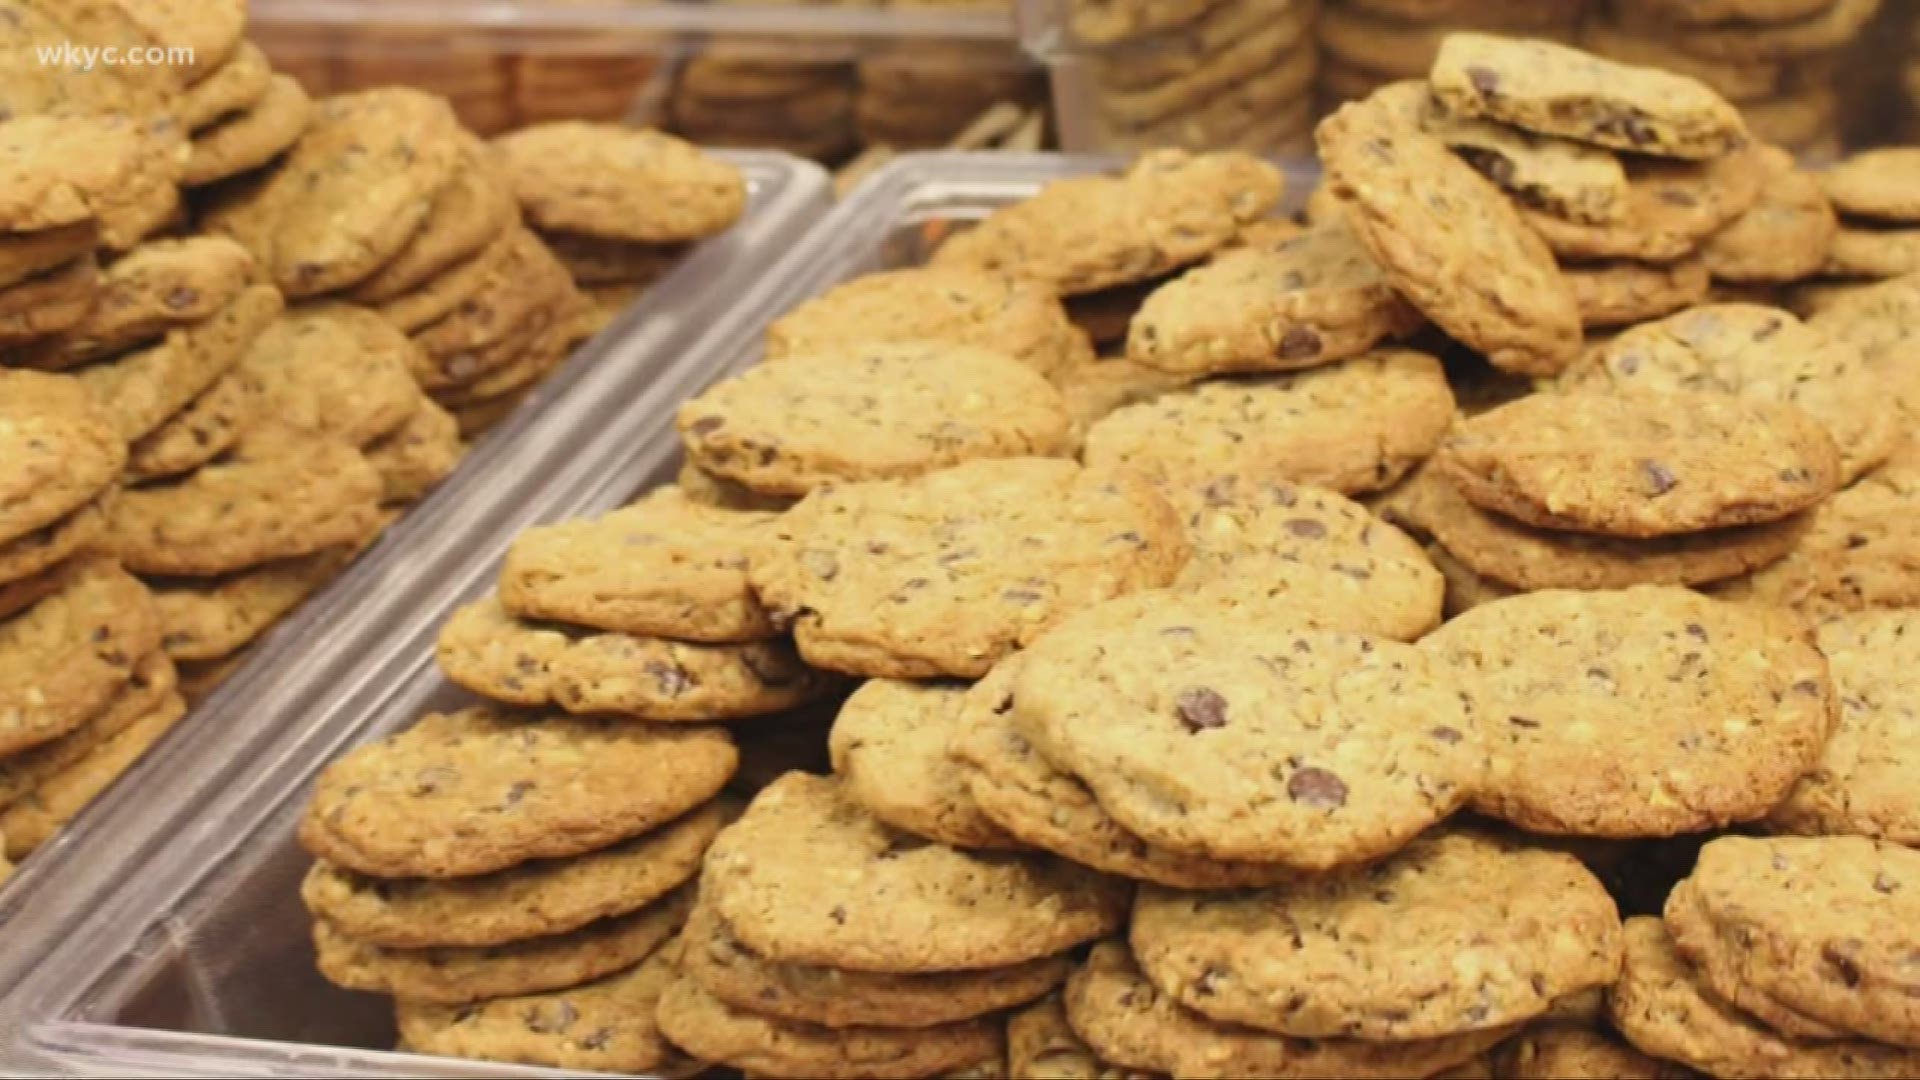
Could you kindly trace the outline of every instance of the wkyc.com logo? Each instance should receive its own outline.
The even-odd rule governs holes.
[[[167,66],[192,67],[195,59],[194,49],[183,46],[149,46],[139,47],[89,46],[68,41],[55,45],[35,46],[36,61],[42,66],[58,67],[87,72],[103,67],[144,67]]]

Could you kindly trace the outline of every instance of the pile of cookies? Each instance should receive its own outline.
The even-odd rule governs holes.
[[[1235,148],[1258,153],[1298,153],[1304,149],[1313,119],[1311,91],[1321,62],[1312,34],[1320,0],[1222,0],[1218,3],[1189,2],[1149,5],[1091,2],[1069,4],[1068,27],[1078,41],[1094,50],[1088,57],[1084,105],[1096,122],[1101,146],[1142,151],[1157,147]]]
[[[1840,215],[1839,227],[1821,273],[1833,279],[1882,280],[1920,272],[1920,195],[1916,195],[1914,177],[1920,173],[1920,148],[1902,147],[1861,152],[1838,163],[1821,175],[1824,192]]]
[[[1322,108],[1329,110],[1346,101],[1363,98],[1391,82],[1424,77],[1436,59],[1443,39],[1455,31],[1479,31],[1570,42],[1593,5],[1589,0],[1555,0],[1549,4],[1524,0],[1327,0],[1316,30],[1324,59],[1319,84]]]
[[[312,110],[311,98],[294,78],[275,71],[264,53],[250,41],[238,40],[238,26],[230,55],[182,93],[179,106],[180,123],[192,134],[192,153],[181,182],[189,187],[202,187],[261,168],[292,146],[306,129]]]
[[[320,859],[303,884],[322,972],[341,986],[396,996],[399,1028],[407,1045],[422,1052],[527,1060],[525,1045],[567,1044],[563,1067],[644,1073],[672,1062],[649,1017],[669,978],[660,950],[687,917],[703,852],[737,809],[716,798],[739,762],[727,732],[712,725],[666,726],[603,718],[527,718],[480,708],[428,716],[407,731],[355,751],[328,769],[300,826],[300,841]]]
[[[853,65],[847,61],[791,60],[756,52],[742,53],[721,44],[686,59],[676,71],[666,107],[665,125],[677,134],[704,145],[775,148],[818,160],[833,161],[850,155],[857,146],[855,112],[856,85]]]
[[[945,147],[990,109],[1004,104],[1026,109],[1038,106],[1044,98],[1044,81],[1024,58],[999,43],[904,43],[877,47],[856,62],[855,128],[862,144],[905,150]]]
[[[1603,17],[1595,17],[1582,31],[1581,44],[1592,51],[1628,62],[1663,68],[1701,80],[1740,106],[1755,137],[1804,156],[1836,154],[1840,102],[1834,75],[1845,49],[1859,37],[1881,8],[1882,0],[1613,0]]]
[[[648,287],[674,267],[692,244],[727,230],[742,215],[747,201],[747,185],[739,170],[674,137],[656,131],[577,122],[557,122],[524,128],[495,140],[492,148],[507,185],[529,224],[585,296],[585,305],[575,321],[575,336],[592,336],[617,317]]]

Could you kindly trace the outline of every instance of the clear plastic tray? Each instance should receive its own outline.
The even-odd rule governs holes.
[[[585,482],[607,480],[580,448],[595,433],[605,454],[609,438],[655,439],[671,404],[708,373],[689,346],[753,289],[763,268],[787,251],[830,204],[830,180],[818,166],[785,155],[747,152],[723,155],[743,169],[750,187],[749,206],[735,229],[702,245],[477,447],[451,479],[409,515],[351,570],[266,639],[246,666],[69,827],[23,864],[0,892],[0,989],[62,969],[43,957],[51,947],[99,943],[153,914],[154,920],[90,959],[134,964],[153,978],[147,990],[114,1006],[139,1023],[304,1041],[338,1039],[379,1011],[346,994],[290,1008],[289,996],[312,992],[310,963],[282,951],[295,948],[271,903],[254,906],[245,896],[277,897],[281,881],[255,878],[256,852],[285,835],[248,830],[280,800],[297,795],[305,765],[315,764],[357,733],[403,680],[386,665],[416,660],[449,601],[492,559],[499,540]],[[0,1003],[0,1069],[44,1070],[59,1054],[22,1062],[14,999]],[[239,1052],[218,1070],[307,1071],[300,1054],[267,1053],[259,1062]],[[128,1075],[139,1054],[108,1070],[103,1045],[89,1044],[82,1069]],[[221,880],[186,902],[182,876],[217,870]],[[83,989],[80,981],[39,983],[55,992]],[[290,1028],[273,1030],[266,1015],[284,1017]],[[101,1016],[69,998],[76,1015]]]
[[[862,272],[921,263],[944,234],[1055,179],[1110,167],[1113,159],[1036,154],[904,154],[879,171],[752,280],[729,289],[731,304],[679,320],[706,329],[661,341],[647,378],[615,377],[605,365],[578,370],[568,392],[540,415],[515,422],[522,453],[476,464],[461,489],[492,485],[481,507],[466,505],[459,489],[438,501],[439,521],[422,522],[350,583],[357,606],[312,614],[300,636],[299,661],[231,686],[189,732],[82,824],[92,843],[85,858],[42,870],[39,890],[75,899],[71,912],[34,911],[32,920],[8,928],[0,956],[0,1068],[116,1075],[323,1076],[557,1076],[548,1070],[395,1053],[388,999],[334,989],[316,974],[297,884],[311,861],[295,844],[294,831],[315,774],[348,748],[397,730],[432,708],[472,700],[438,676],[431,657],[437,630],[454,607],[489,590],[512,537],[534,524],[602,512],[673,476],[681,459],[672,416],[679,401],[758,360],[767,323],[809,297]],[[1295,203],[1311,185],[1310,172],[1293,175]],[[22,936],[39,945],[23,957]]]
[[[1037,108],[1045,94],[1039,67],[1017,43],[1011,0],[985,0],[985,6],[848,6],[619,0],[254,0],[251,33],[277,62],[318,94],[398,82],[444,93],[471,127],[486,134],[533,122],[562,119],[625,120],[665,127],[706,145],[751,145],[792,150],[825,160],[844,158],[864,143],[940,145],[999,100]]]

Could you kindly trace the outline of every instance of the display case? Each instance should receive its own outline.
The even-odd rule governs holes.
[[[252,34],[280,66],[320,94],[389,83],[414,85],[446,95],[469,126],[484,134],[560,118],[631,122],[663,127],[705,145],[781,149],[833,163],[872,145],[909,148],[944,145],[996,104],[1035,110],[1045,98],[1040,70],[1015,39],[1009,0],[922,6],[843,6],[582,0],[254,0]]]

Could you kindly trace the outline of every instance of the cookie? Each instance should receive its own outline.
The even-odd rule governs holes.
[[[89,751],[83,758],[41,781],[36,788],[0,812],[0,833],[4,838],[7,858],[23,859],[56,834],[127,771],[187,713],[185,701],[173,694],[139,719]]]
[[[437,1005],[403,999],[396,1002],[396,1023],[405,1048],[418,1053],[598,1072],[677,1074],[690,1063],[662,1037],[653,1016],[661,993],[676,974],[671,945],[659,948],[635,966],[595,981],[557,990],[499,998],[460,1006]]]
[[[1855,221],[1843,221],[1832,240],[1822,272],[1830,276],[1882,278],[1897,277],[1920,270],[1920,226],[1874,226]]]
[[[1413,539],[1332,491],[1283,482],[1246,481],[1227,476],[1198,491],[1169,489],[1169,498],[1183,515],[1194,553],[1173,585],[1177,590],[1227,594],[1242,602],[1282,605],[1317,624],[1411,642],[1439,624],[1444,582]]]
[[[1042,1077],[1106,1077],[1112,1080],[1149,1080],[1151,1075],[1118,1068],[1100,1060],[1070,1024],[1061,995],[1052,994],[1010,1015],[1007,1022],[1008,1062],[1007,1076],[1020,1080],[1035,1080]]]
[[[1920,371],[1906,359],[1913,344],[1920,336],[1920,276],[1909,276],[1821,298],[1821,309],[1808,318],[1809,326],[1859,350],[1870,368],[1877,370],[1908,413],[1920,416]]]
[[[1497,1028],[1544,1013],[1555,999],[1612,982],[1621,962],[1620,924],[1613,902],[1598,881],[1573,857],[1470,831],[1446,831],[1420,838],[1379,864],[1255,892],[1203,894],[1144,887],[1135,905],[1131,942],[1142,969],[1161,991],[1210,1018],[1303,1038],[1428,1039]]]
[[[1389,487],[1438,446],[1453,419],[1454,402],[1437,359],[1402,349],[1382,349],[1333,365],[1260,379],[1205,382],[1120,409],[1088,428],[1083,458],[1092,466],[1131,469],[1162,483],[1199,491],[1221,477],[1238,476],[1243,482],[1286,481],[1310,484],[1350,495]]]
[[[1626,161],[1629,186],[1625,217],[1606,224],[1583,223],[1526,207],[1520,209],[1521,218],[1559,258],[1573,261],[1623,258],[1654,262],[1674,262],[1693,254],[1712,236],[1752,208],[1762,192],[1765,172],[1757,162],[1762,155],[1758,146],[1702,163],[1636,157]]]
[[[1325,55],[1354,74],[1363,74],[1377,82],[1426,77],[1433,66],[1445,39],[1456,31],[1474,29],[1496,32],[1508,29],[1564,39],[1571,33],[1577,10],[1566,5],[1533,5],[1532,11],[1510,2],[1496,11],[1479,11],[1454,18],[1412,20],[1369,10],[1362,5],[1343,3],[1328,5],[1316,24],[1316,37]]]
[[[664,991],[657,1014],[660,1028],[670,1041],[702,1061],[717,1062],[751,1073],[775,1076],[829,1076],[883,1080],[936,1076],[1002,1052],[1003,1032],[996,1018],[983,1018],[929,1028],[860,1026],[837,1029],[777,1019],[730,1006],[705,992],[684,973]]]
[[[98,286],[98,269],[93,257],[88,255],[27,279],[0,292],[0,349],[34,344],[42,339],[63,333],[81,322],[92,305]]]
[[[537,723],[485,708],[427,715],[410,729],[350,752],[323,771],[300,829],[300,841],[313,855],[345,868],[381,877],[463,877],[507,869],[527,861],[580,855],[657,828],[710,799],[733,771],[738,757],[724,729],[704,727],[659,727],[623,721],[544,717]]]
[[[28,582],[57,567],[78,552],[95,546],[105,527],[105,505],[112,495],[104,496],[49,524],[15,539],[0,543],[0,590],[18,584],[22,587],[11,594],[12,604],[0,598],[0,619],[19,610],[38,598],[38,589],[28,590]]]
[[[1887,148],[1856,153],[1819,175],[1820,186],[1835,208],[1846,214],[1897,222],[1920,222],[1920,198],[1911,189],[1910,179],[1920,168],[1920,148]]]
[[[710,848],[701,879],[702,904],[710,904],[741,944],[767,960],[888,973],[972,971],[1009,966],[1052,955],[1116,929],[1123,922],[1127,891],[1122,883],[1077,866],[1036,858],[973,854],[935,844],[888,829],[848,800],[837,781],[792,772],[761,792],[739,821],[724,831]]]
[[[864,342],[940,341],[976,347],[1016,359],[1047,376],[1093,357],[1085,338],[1069,323],[1058,299],[1037,283],[966,268],[915,268],[864,275],[839,286],[785,314],[768,328],[767,358],[822,354],[853,348]]]
[[[0,807],[12,805],[55,776],[71,768],[104,743],[162,708],[175,691],[177,682],[176,670],[164,653],[157,650],[137,660],[125,684],[103,709],[69,733],[0,760]]]
[[[176,115],[182,126],[189,132],[197,132],[218,122],[224,117],[247,110],[267,95],[272,85],[274,69],[266,54],[251,42],[241,42],[230,58],[213,68],[202,78],[184,90],[179,100]]]
[[[104,359],[165,336],[168,332],[211,320],[258,280],[258,270],[251,256],[234,242],[218,237],[152,240],[127,253],[103,270],[93,305],[81,321],[56,338],[35,346],[23,355],[24,362],[41,368],[64,369]]]
[[[1582,1077],[1605,1078],[1635,1077],[1650,1080],[1686,1080],[1696,1074],[1686,1067],[1647,1056],[1612,1034],[1599,1029],[1571,1024],[1544,1024],[1531,1027],[1501,1045],[1493,1054],[1495,1075],[1520,1080],[1575,1080]]]
[[[1169,149],[1142,155],[1120,176],[1085,177],[1051,182],[1032,198],[994,212],[979,225],[946,241],[933,255],[934,266],[971,267],[1037,280],[1064,295],[1077,295],[1157,276],[1195,262],[1228,242],[1242,226],[1266,216],[1278,202],[1285,183],[1275,168],[1242,153],[1193,154]]]
[[[692,145],[660,132],[578,122],[562,122],[524,128],[494,141],[493,148],[502,169],[531,223],[541,228],[644,243],[668,243],[699,239],[724,230],[738,218],[746,204],[747,188],[737,167],[706,156]]]
[[[66,265],[93,252],[98,244],[98,223],[91,218],[73,224],[29,232],[14,233],[0,236],[0,288],[7,288],[44,273]]]
[[[12,118],[0,125],[0,228],[10,233],[39,231],[98,219],[103,242],[112,234],[122,241],[123,219],[143,200],[152,200],[157,172],[164,177],[168,163],[156,159],[150,131],[127,115],[32,115],[41,110],[22,108],[8,111]],[[89,80],[104,87],[111,79]]]
[[[1460,32],[1445,39],[1429,77],[1435,98],[1448,114],[1492,119],[1539,133],[1630,152],[1706,161],[1745,146],[1748,138],[1739,111],[1699,81],[1651,68],[1635,68],[1547,41]]]
[[[902,1028],[926,1028],[973,1019],[1030,1001],[1063,983],[1072,967],[1068,955],[1043,957],[1005,968],[970,971],[905,974],[872,973],[769,961],[744,948],[709,905],[701,904],[691,915],[685,935],[684,972],[705,992],[734,1007],[778,1019],[839,1029],[868,1025]]]
[[[1832,6],[1834,0],[1631,0],[1626,6],[1642,11],[1649,15],[1684,25],[1706,26],[1730,23],[1764,24],[1788,22],[1813,16]]]
[[[651,832],[567,859],[534,861],[488,875],[444,880],[371,878],[321,862],[316,864],[302,883],[301,897],[309,911],[351,939],[396,949],[440,947],[479,948],[574,931],[597,921],[631,913],[652,904],[695,877],[708,844],[734,813],[724,802],[710,802]]]
[[[525,269],[534,259],[529,246],[538,240],[525,230],[516,228],[509,230],[478,253],[445,269],[410,292],[376,306],[379,313],[404,332],[414,333],[442,319],[493,282],[501,274],[525,275]],[[516,269],[503,266],[511,260],[522,260]]]
[[[1224,252],[1153,293],[1132,322],[1126,354],[1134,362],[1180,375],[1287,370],[1314,366],[1362,354],[1386,339],[1406,336],[1423,324],[1423,317],[1392,288],[1385,275],[1344,224],[1336,221],[1268,246],[1246,246]]]
[[[1225,1078],[1251,1076],[1335,1076],[1371,1078],[1430,1075],[1471,1059],[1499,1041],[1506,1029],[1465,1032],[1436,1038],[1374,1042],[1346,1039],[1298,1039],[1234,1024],[1220,1023],[1191,1010],[1150,982],[1121,941],[1101,942],[1069,982],[1063,998],[1070,1027],[1100,1057],[1127,1069],[1158,1075]]]
[[[128,681],[137,662],[159,647],[159,629],[146,588],[107,559],[90,559],[70,568],[62,577],[58,590],[0,625],[0,664],[7,672],[0,709],[0,754],[20,752],[70,733],[108,706]]]
[[[517,348],[494,352],[491,363],[475,363],[479,350],[511,340],[516,332],[538,334],[538,317],[550,313],[555,305],[573,292],[564,270],[531,232],[518,230],[508,236],[512,247],[477,284],[473,292],[450,308],[444,315],[412,332],[413,339],[433,363],[421,371],[421,385],[430,391],[473,383],[477,376],[506,364],[518,355]]]
[[[1620,539],[1538,529],[1476,507],[1436,473],[1428,469],[1416,475],[1396,497],[1389,517],[1417,534],[1430,536],[1474,573],[1513,589],[1620,589],[1638,585],[1699,585],[1731,579],[1782,560],[1810,535],[1817,519],[1806,515],[1773,523],[1644,540]]]
[[[1741,970],[1745,959],[1716,940],[1714,925],[1701,910],[1692,881],[1682,879],[1669,891],[1661,911],[1677,950],[1693,967],[1711,993],[1756,1018],[1783,1037],[1814,1040],[1839,1040],[1851,1037],[1849,1032],[1797,1011],[1783,1001],[1749,984]]]
[[[418,91],[390,88],[339,95],[314,106],[310,124],[279,169],[218,201],[202,218],[208,231],[232,237],[253,252],[274,282],[292,299],[346,288],[366,279],[403,249],[430,214],[433,195],[444,188],[459,165],[462,144],[457,121],[443,100]],[[279,82],[257,111],[265,110],[283,91]]]
[[[1787,67],[1783,62],[1752,60],[1713,60],[1682,50],[1664,33],[1653,34],[1625,28],[1597,13],[1580,26],[1576,44],[1589,52],[1636,67],[1658,69],[1697,80],[1735,104],[1743,106],[1778,94],[1786,81]]]
[[[1691,389],[1728,393],[1754,401],[1796,405],[1827,427],[1842,452],[1842,481],[1849,483],[1888,458],[1898,443],[1897,412],[1873,377],[1858,350],[1807,326],[1783,310],[1744,304],[1719,304],[1699,307],[1630,330],[1598,347],[1560,382],[1571,388],[1621,391]]]
[[[617,240],[608,240],[576,233],[546,232],[541,235],[556,257],[580,286],[611,284],[652,284],[664,277],[690,254],[692,244],[643,244]]]
[[[1317,50],[1300,46],[1309,21],[1304,10],[1270,19],[1232,42],[1201,64],[1187,71],[1134,88],[1102,87],[1095,106],[1108,126],[1123,130],[1152,130],[1229,90],[1257,85],[1257,79],[1270,78],[1299,91],[1311,86],[1317,66]]]
[[[181,180],[189,188],[201,188],[263,168],[297,143],[312,121],[316,107],[299,83],[284,75],[273,75],[264,94],[246,108],[195,132],[191,153]]]
[[[619,632],[715,643],[762,640],[780,633],[751,588],[747,573],[761,546],[773,538],[775,514],[723,509],[698,503],[672,484],[596,519],[582,519],[528,529],[513,540],[500,575],[501,603],[515,615]]]
[[[1014,725],[1048,761],[1079,779],[1123,827],[1152,844],[1213,858],[1282,864],[1301,870],[1325,870],[1386,855],[1463,804],[1484,775],[1486,752],[1455,679],[1411,646],[1356,634],[1314,629],[1288,605],[1205,603],[1145,593],[1086,610],[1027,650],[1012,688]]]
[[[376,304],[396,298],[421,286],[444,270],[476,254],[509,229],[518,219],[517,205],[505,179],[477,140],[464,147],[459,166],[449,184],[434,196],[432,208],[413,238],[383,267],[353,288],[352,297],[361,303]]]
[[[134,570],[151,575],[216,576],[363,540],[378,528],[381,479],[355,449],[336,442],[262,437],[256,432],[229,459],[201,468],[187,477],[127,491],[111,507],[104,547]]]
[[[1012,716],[1012,688],[1020,667],[1019,657],[1009,657],[971,689],[962,703],[962,726],[950,744],[950,753],[965,765],[969,791],[984,814],[1010,834],[1032,846],[1104,872],[1181,888],[1227,888],[1261,886],[1285,879],[1293,872],[1272,864],[1211,859],[1153,845],[1125,829],[1106,812],[1083,783],[1051,765],[1026,738]]]
[[[457,421],[444,409],[429,399],[420,398],[411,416],[392,432],[368,444],[363,451],[365,458],[381,476],[383,483],[382,505],[407,505],[421,500],[457,467],[466,449],[460,437]]]
[[[1206,68],[1225,62],[1234,46],[1266,31],[1269,55],[1311,52],[1294,48],[1304,39],[1320,9],[1315,0],[1236,0],[1214,4],[1203,16],[1159,34],[1144,37],[1089,54],[1089,67],[1100,91],[1141,91],[1193,76]]]
[[[0,479],[0,544],[9,544],[52,524],[87,505],[117,477],[126,460],[126,448],[117,435],[110,417],[79,382],[60,376],[0,369],[0,460],[8,464]]]
[[[691,889],[682,889],[647,907],[563,933],[477,948],[389,949],[350,938],[322,918],[312,928],[318,969],[331,983],[346,989],[389,994],[405,1001],[444,1005],[464,1005],[489,999],[562,989],[587,983],[640,963],[676,932],[693,900]]]
[[[456,367],[466,356],[483,354],[492,349],[504,349],[500,354],[511,358],[503,365],[495,367],[489,361],[486,371],[466,382],[432,391],[434,398],[445,407],[456,409],[530,389],[551,374],[569,359],[580,307],[579,296],[569,290],[565,295],[551,302],[547,308],[534,314],[531,321],[523,327],[523,343],[509,347],[508,343],[484,347],[476,354],[460,353],[443,362]]]
[[[241,371],[257,387],[262,407],[275,423],[360,447],[393,433],[417,411],[422,397],[409,371],[419,362],[415,346],[399,331],[369,309],[333,302],[301,305],[274,322],[254,340],[240,364]]]
[[[1149,400],[1161,394],[1185,386],[1189,379],[1122,358],[1114,357],[1093,359],[1064,369],[1055,375],[1053,381],[1077,430],[1085,430],[1097,421],[1126,406]]]
[[[122,438],[133,443],[153,433],[238,365],[250,345],[280,316],[284,305],[279,293],[269,285],[250,285],[207,320],[168,330],[161,342],[78,370],[74,376],[104,404]]]
[[[1687,259],[1667,264],[1617,260],[1562,266],[1563,275],[1574,295],[1583,326],[1590,329],[1631,325],[1668,315],[1707,300],[1713,278],[1704,259]]]
[[[1821,271],[1840,225],[1818,176],[1799,170],[1789,155],[1773,147],[1764,147],[1759,158],[1766,172],[1759,199],[1748,211],[1708,239],[1700,253],[1714,279],[1743,283],[1778,283],[1795,281]]]
[[[777,496],[761,495],[733,482],[706,472],[690,461],[683,461],[675,477],[675,484],[688,501],[697,505],[736,511],[781,511],[791,508],[797,500]]]
[[[841,680],[803,665],[788,640],[774,639],[738,644],[703,644],[621,633],[581,631],[516,619],[491,597],[459,609],[443,629],[435,652],[442,672],[453,682],[492,699],[526,707],[555,706],[580,714],[614,714],[624,718],[665,722],[712,721],[764,715],[816,700],[837,690]]]
[[[1639,917],[1625,922],[1622,974],[1608,996],[1608,1013],[1613,1025],[1641,1051],[1719,1076],[1896,1078],[1911,1074],[1920,1064],[1913,1051],[1857,1040],[1810,1042],[1784,1037],[1710,993],[1693,967],[1675,949],[1671,938],[1659,918]]]
[[[185,49],[193,62],[184,75],[187,81],[197,83],[209,78],[232,58],[242,46],[247,14],[244,0],[158,0],[154,2],[124,5],[123,9],[130,20],[161,46]]]
[[[847,797],[888,826],[961,848],[1019,848],[1021,844],[986,817],[970,796],[965,769],[948,754],[948,745],[963,723],[968,685],[957,683],[920,683],[877,678],[862,685],[841,707],[829,740],[834,772],[843,782]]]
[[[1458,424],[1433,460],[1434,468],[1476,505],[1542,528],[1641,539],[1777,521],[1817,505],[1840,488],[1841,456],[1826,428],[1801,408],[1717,393],[1644,392],[1535,394]]]
[[[802,655],[817,666],[884,678],[979,677],[1010,651],[1026,645],[1071,613],[1129,591],[1168,584],[1187,560],[1188,545],[1174,511],[1144,483],[1130,476],[1061,460],[1015,459],[972,463],[910,481],[844,485],[820,492],[783,516],[776,525],[777,544],[749,569],[751,584],[779,622],[792,624]]]
[[[1184,26],[1194,22],[1215,5],[1207,0],[1075,0],[1067,11],[1068,27],[1076,38],[1091,44],[1110,45]]]
[[[1630,191],[1626,172],[1616,154],[1568,139],[1531,132],[1489,120],[1443,112],[1432,104],[1431,93],[1426,82],[1412,81],[1388,87],[1380,93],[1407,94],[1419,103],[1418,117],[1424,131],[1441,141],[1521,205],[1575,221],[1599,223],[1613,222],[1625,217]]]
[[[1399,292],[1450,335],[1481,352],[1501,368],[1535,375],[1558,372],[1576,357],[1581,339],[1578,308],[1547,247],[1523,225],[1502,193],[1438,142],[1404,122],[1387,103],[1371,99],[1345,106],[1319,126],[1316,136],[1333,189],[1347,204],[1347,222]],[[1471,258],[1454,258],[1442,252],[1472,250]]]
[[[230,656],[246,646],[338,575],[356,553],[355,546],[347,545],[269,564],[213,579],[155,583],[155,603],[161,620],[163,649],[176,661],[211,661]]]
[[[757,367],[705,391],[679,408],[678,425],[690,458],[704,469],[766,493],[799,496],[830,482],[907,479],[975,459],[1058,456],[1071,449],[1071,425],[1057,391],[1035,370],[1002,354],[938,341],[897,344],[863,343],[856,349],[789,358]]]
[[[125,476],[129,483],[140,483],[186,474],[221,456],[238,444],[248,427],[260,419],[260,400],[256,384],[242,372],[231,370],[156,429],[131,445]]]
[[[1855,39],[1881,6],[1880,0],[1836,0],[1803,19],[1766,24],[1740,23],[1727,26],[1664,27],[1629,8],[1618,12],[1626,26],[1661,34],[1679,49],[1707,59],[1727,61],[1784,61],[1799,60],[1835,49]]]
[[[1518,596],[1476,608],[1423,639],[1420,648],[1456,675],[1491,738],[1492,762],[1488,780],[1472,797],[1474,809],[1539,833],[1632,838],[1702,831],[1764,816],[1818,760],[1832,724],[1835,692],[1806,623],[1788,611],[1717,601],[1674,587],[1643,587],[1615,592],[1549,591]]]
[[[1699,965],[1710,987],[1733,990],[1720,975],[1729,974],[1746,990],[1818,1022],[1880,1042],[1913,1047],[1920,1018],[1904,991],[1904,968],[1911,953],[1915,875],[1920,872],[1920,856],[1900,845],[1858,837],[1768,838],[1725,837],[1705,845],[1693,873],[1668,901],[1668,925],[1683,956],[1713,955],[1715,961]]]

